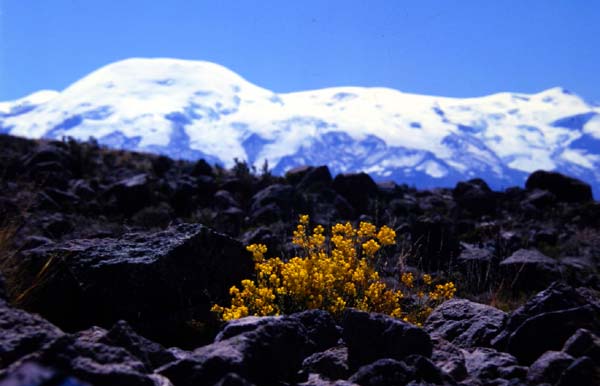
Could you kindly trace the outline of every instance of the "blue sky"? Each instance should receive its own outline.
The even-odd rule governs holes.
[[[582,0],[436,0],[346,0],[342,1],[310,0],[284,1],[208,0],[0,0],[0,100],[12,100],[39,89],[62,89],[86,74],[106,64],[130,57],[170,57],[213,61],[230,68],[255,84],[280,92],[294,91],[333,86],[383,86],[416,93],[462,97],[483,95],[502,91],[535,92],[555,86],[563,86],[591,101],[600,102],[600,1]]]

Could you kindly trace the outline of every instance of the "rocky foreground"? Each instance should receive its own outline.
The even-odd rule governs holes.
[[[144,154],[110,151],[91,143],[37,142],[0,135],[0,252],[4,279],[0,291],[0,385],[402,385],[406,384],[469,385],[600,385],[600,309],[598,268],[600,257],[600,203],[593,200],[590,186],[556,173],[535,172],[525,185],[493,193],[481,179],[459,183],[455,188],[420,191],[405,185],[377,184],[365,174],[331,176],[326,166],[295,169],[283,177],[272,177],[267,170],[253,175],[242,162],[228,172],[201,162],[190,163]],[[248,317],[222,325],[210,311],[212,304],[227,302],[229,287],[252,275],[252,260],[243,245],[260,241],[284,258],[296,253],[289,237],[298,214],[308,213],[316,224],[365,220],[394,227],[398,235],[398,248],[381,264],[382,274],[393,287],[401,270],[428,272],[455,280],[460,296],[437,307],[421,329],[388,316],[349,309],[337,320],[325,311],[313,310],[281,317]]]

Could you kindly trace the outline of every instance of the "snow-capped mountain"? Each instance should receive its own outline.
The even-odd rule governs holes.
[[[252,84],[233,72],[215,63],[167,59],[129,59],[105,66],[76,82],[62,92],[41,91],[16,101],[0,103],[0,133],[36,138],[60,138],[68,136],[83,140],[94,137],[101,143],[113,147],[161,153],[177,158],[192,159],[202,158],[231,167],[235,157],[260,167],[266,158],[275,173],[282,173],[293,166],[327,164],[333,173],[365,170],[378,180],[393,180],[422,187],[451,186],[459,180],[482,176],[495,189],[522,184],[527,174],[538,169],[555,170],[589,181],[598,193],[600,186],[600,108],[561,88],[554,88],[535,94],[502,93],[476,98],[451,98],[410,94],[387,88],[343,87],[279,94]]]

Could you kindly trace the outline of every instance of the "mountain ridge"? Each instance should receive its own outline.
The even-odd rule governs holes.
[[[162,58],[156,59],[133,58],[109,64],[80,79],[61,92],[44,90],[12,102],[0,102],[0,132],[32,138],[58,138],[68,136],[83,140],[93,136],[102,144],[117,148],[160,153],[176,158],[192,159],[201,158],[230,167],[236,158],[260,166],[266,158],[275,173],[281,174],[293,166],[327,164],[334,174],[364,170],[379,180],[392,180],[421,187],[447,186],[468,178],[481,177],[497,188],[522,184],[528,174],[537,169],[556,170],[590,182],[597,193],[600,188],[600,109],[559,86],[534,94],[504,92],[475,98],[454,98],[411,94],[388,88],[337,87],[288,93],[276,93],[252,84],[236,73],[215,63]]]

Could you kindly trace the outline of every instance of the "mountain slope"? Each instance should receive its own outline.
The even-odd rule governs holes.
[[[13,102],[0,103],[0,132],[32,138],[69,136],[84,140],[94,136],[101,143],[114,147],[162,153],[178,158],[201,158],[231,166],[235,157],[260,165],[266,158],[275,172],[280,173],[300,164],[328,164],[334,173],[363,170],[380,179],[391,179],[423,187],[449,185],[461,179],[481,177],[497,188],[522,184],[525,174],[538,169],[558,170],[590,181],[598,191],[600,184],[600,107],[591,105],[566,90],[555,88],[535,94],[502,93],[476,98],[451,98],[410,94],[384,88],[341,87],[284,94],[278,94],[254,85],[224,67],[212,63],[169,59],[129,59],[108,65],[90,74],[61,92],[43,91]]]

